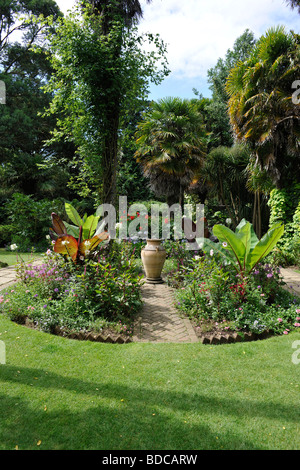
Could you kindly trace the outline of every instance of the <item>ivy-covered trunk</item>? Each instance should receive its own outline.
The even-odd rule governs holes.
[[[119,118],[120,114],[119,105],[117,102],[111,109],[107,116],[108,126],[104,139],[102,160],[103,174],[102,201],[103,203],[115,205],[116,201],[117,175],[117,163],[118,141]]]
[[[102,203],[115,205],[117,193],[117,165],[118,143],[118,135],[120,124],[120,112],[122,96],[121,93],[122,83],[120,83],[120,69],[121,65],[120,60],[122,52],[122,46],[124,30],[124,18],[121,4],[118,0],[103,4],[100,2],[93,2],[94,11],[100,15],[100,33],[105,39],[109,45],[110,53],[107,57],[107,66],[106,71],[99,84],[99,88],[103,97],[102,115],[99,115],[103,134],[102,161],[102,172],[103,176],[102,189]]]

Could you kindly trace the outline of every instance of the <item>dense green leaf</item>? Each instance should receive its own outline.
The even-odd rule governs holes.
[[[83,221],[79,215],[76,209],[69,203],[65,203],[65,206],[66,212],[68,216],[73,223],[79,227],[79,226],[83,225]]]
[[[250,272],[260,260],[268,255],[276,245],[279,240],[282,236],[284,232],[284,225],[278,225],[269,229],[269,230],[261,239],[255,246],[248,256],[247,263],[248,271]]]

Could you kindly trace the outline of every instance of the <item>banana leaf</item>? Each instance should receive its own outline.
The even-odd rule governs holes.
[[[87,252],[92,251],[99,245],[99,243],[103,241],[108,239],[108,233],[104,232],[100,233],[102,234],[97,235],[90,239],[87,239],[83,241],[79,244],[79,253],[84,256],[86,256]]]
[[[71,221],[78,227],[83,225],[83,221],[81,217],[79,215],[76,209],[69,203],[65,203],[65,209],[68,216]]]
[[[270,253],[284,233],[284,225],[277,225],[270,228],[266,234],[262,237],[248,255],[247,264],[248,272],[252,271],[256,265],[258,263],[265,257]]]
[[[71,235],[68,235],[60,237],[56,240],[54,247],[54,251],[57,253],[64,255],[69,255],[72,259],[74,261],[76,260],[78,252],[78,243],[76,239],[72,236]]]
[[[88,239],[92,238],[95,232],[99,220],[99,216],[92,215],[88,217],[87,217],[82,227],[83,229],[83,239]]]
[[[53,229],[58,236],[67,235],[67,230],[65,225],[61,218],[55,213],[53,212],[51,215]]]
[[[219,224],[215,225],[213,229],[214,235],[219,239],[221,243],[215,243],[208,239],[197,239],[198,245],[202,244],[202,250],[207,253],[211,250],[220,254],[224,257],[227,263],[232,263],[238,271],[243,274],[249,274],[260,261],[269,254],[276,245],[278,241],[284,233],[284,225],[278,225],[271,227],[265,235],[259,240],[255,232],[252,224],[243,219],[234,232],[227,227]]]

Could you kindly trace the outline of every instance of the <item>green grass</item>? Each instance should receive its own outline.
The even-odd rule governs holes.
[[[299,428],[300,408],[299,404],[300,366],[292,363],[293,342],[300,339],[300,333],[295,333],[262,341],[214,346],[197,344],[137,344],[117,345],[75,341],[31,330],[0,317],[0,338],[6,345],[6,364],[0,366],[0,450],[10,450],[17,446],[21,450],[70,450],[74,449],[95,450],[160,450],[265,449],[272,450],[287,449],[300,450]]]
[[[3,248],[0,248],[0,262],[7,263],[9,266],[17,264],[20,260],[20,256],[25,262],[29,262],[34,259],[38,258],[42,255],[39,253],[32,253],[34,254],[28,253],[18,253],[14,251],[8,251]]]

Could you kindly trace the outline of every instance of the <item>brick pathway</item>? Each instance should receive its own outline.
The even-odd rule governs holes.
[[[142,310],[141,315],[136,325],[133,338],[133,341],[140,342],[166,342],[185,343],[198,342],[198,339],[188,318],[181,317],[174,304],[174,297],[172,288],[168,286],[165,284],[146,284],[142,287],[143,291],[144,306]]]

